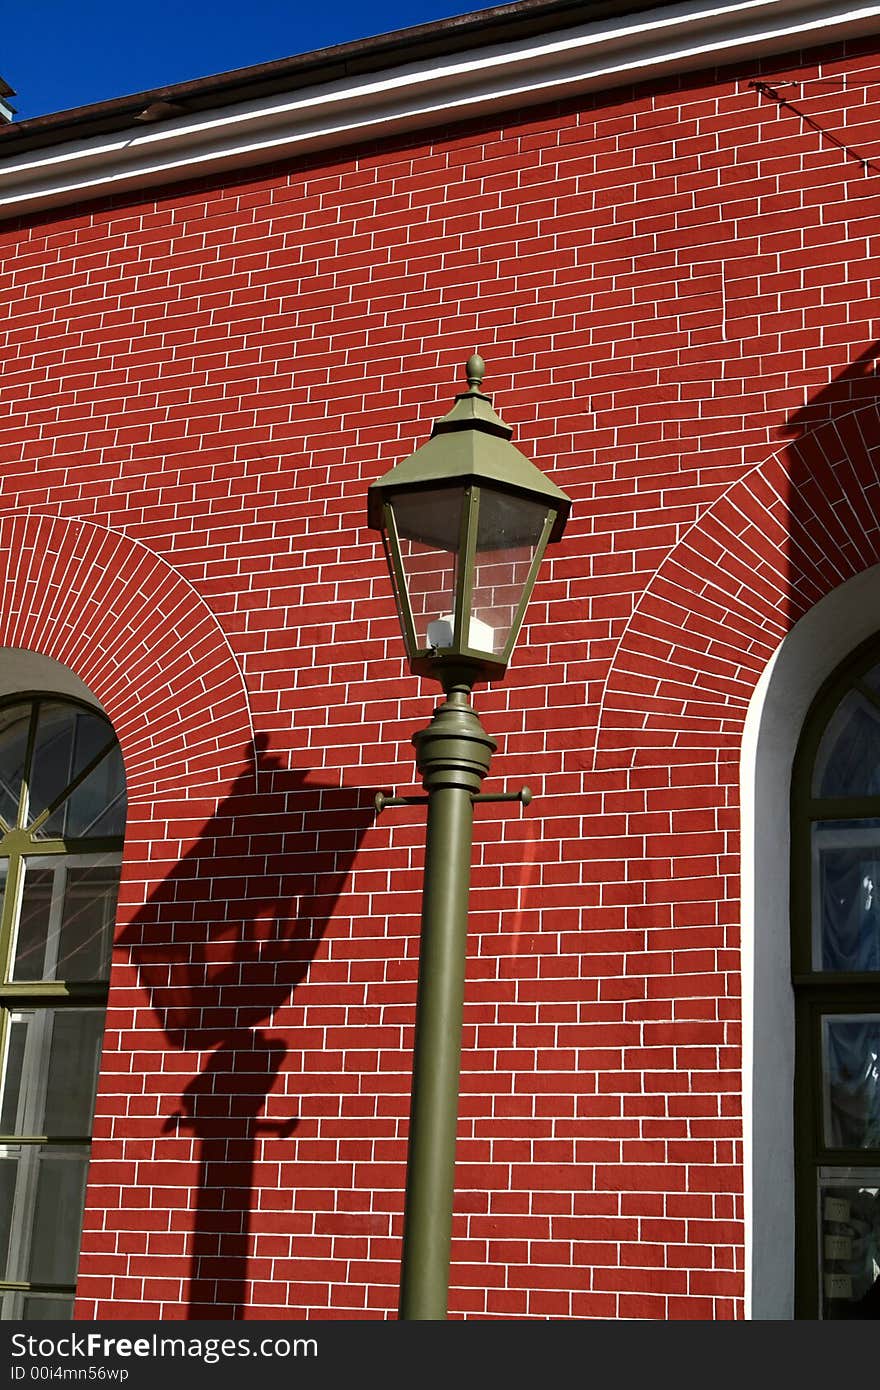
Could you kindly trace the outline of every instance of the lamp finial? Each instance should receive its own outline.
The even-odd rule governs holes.
[[[465,370],[469,389],[479,393],[482,389],[482,384],[486,369],[486,363],[480,355],[474,354],[467,361]]]

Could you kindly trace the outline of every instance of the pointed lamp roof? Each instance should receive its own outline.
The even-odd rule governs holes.
[[[562,535],[571,507],[569,497],[511,442],[512,429],[503,422],[493,408],[490,397],[481,391],[486,362],[477,354],[469,358],[466,367],[468,390],[456,396],[453,409],[434,424],[429,440],[369,487],[368,494],[368,522],[373,529],[383,530],[383,504],[393,494],[474,481],[541,502],[557,513],[549,540],[554,543]]]

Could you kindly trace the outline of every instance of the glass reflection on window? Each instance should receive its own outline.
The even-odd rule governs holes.
[[[26,1145],[2,1144],[0,1148],[0,1233],[3,1243],[0,1253],[0,1276],[3,1280],[65,1285],[75,1283],[82,1221],[89,1152],[87,1146]]]
[[[120,872],[119,855],[103,855],[62,855],[26,858],[18,932],[15,942],[12,978],[16,981],[94,981],[107,978]]]
[[[863,971],[880,971],[880,820],[827,821],[815,823],[812,832],[813,876],[813,967],[818,970]]]
[[[30,779],[30,820],[53,803],[101,751],[114,744],[113,734],[105,719],[96,713],[70,704],[48,701],[40,703]]]
[[[880,1147],[880,1015],[824,1015],[822,1022],[822,1041],[825,1144],[830,1147],[856,1149]]]
[[[35,1135],[87,1138],[91,1133],[105,1012],[101,1008],[64,1008],[21,1009],[11,1013],[7,1027],[9,1035],[0,1109],[0,1133],[7,1135]]]
[[[88,774],[71,790],[47,819],[43,821],[35,833],[40,839],[120,836],[124,833],[127,807],[123,762],[119,746],[114,746]]]
[[[813,773],[813,796],[828,797],[880,795],[880,708],[859,691],[853,690],[846,695],[829,721],[819,746]]]
[[[880,1169],[819,1168],[818,1179],[818,1211],[821,1317],[826,1320],[877,1318],[880,1299]]]
[[[7,706],[0,710],[0,817],[10,829],[17,824],[31,720],[32,706],[30,702],[20,705]]]

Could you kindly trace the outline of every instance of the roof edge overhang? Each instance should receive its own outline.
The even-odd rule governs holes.
[[[370,485],[368,492],[368,520],[372,528],[381,530],[384,501],[397,493],[476,483],[483,483],[546,503],[560,516],[566,518],[571,508],[571,500],[556,483],[510,442],[477,430],[464,430],[454,435],[433,436],[415,451]]]
[[[517,4],[343,47],[154,92],[0,128],[0,219],[112,195],[127,194],[193,177],[216,176],[282,159],[479,117],[492,116],[627,83],[733,63],[880,32],[880,4],[843,4],[830,0],[748,0],[711,4],[694,0],[642,9],[622,3],[590,7],[590,20],[570,21],[586,7],[559,0],[527,0]]]

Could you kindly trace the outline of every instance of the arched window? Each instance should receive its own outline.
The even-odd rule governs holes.
[[[796,1019],[795,1097],[797,1270],[796,1317],[832,1319],[880,1317],[880,639],[874,637],[843,664],[821,689],[808,714],[795,762],[792,801],[792,966]]]
[[[112,726],[98,709],[49,695],[0,704],[0,1043],[0,1295],[3,1319],[66,1319],[72,1316],[98,1070],[101,1050],[126,810],[124,768]]]

